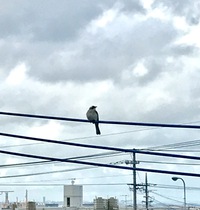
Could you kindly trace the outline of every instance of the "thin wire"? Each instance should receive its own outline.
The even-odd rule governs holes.
[[[148,148],[149,150],[152,149],[156,150],[165,149],[171,149],[180,148],[192,146],[196,146],[200,145],[200,140],[194,140],[190,141],[186,141],[178,143],[171,144],[158,146],[156,147],[152,147]]]
[[[33,166],[38,165],[53,164],[51,163],[57,164],[61,162],[45,161],[34,161],[36,162],[32,162],[20,163],[10,164],[0,165],[0,168],[7,168],[12,167],[12,168],[16,167]],[[69,159],[80,159],[85,160],[90,159],[105,158],[109,157],[118,156],[122,154],[118,152],[108,152],[106,153],[102,153],[90,155],[84,156],[79,156],[68,158]]]
[[[53,162],[51,161],[35,161],[33,162],[19,163],[14,164],[10,164],[0,165],[0,168],[6,168],[13,167],[11,168],[17,167],[32,166],[38,165],[49,164]]]
[[[183,188],[183,186],[171,185],[157,184],[153,184],[148,187],[153,188],[157,188],[172,189],[177,189],[182,190]],[[188,187],[187,185],[186,190],[195,190],[199,191],[200,189],[200,187]]]
[[[172,208],[171,206],[173,205],[166,204],[154,198],[154,200],[152,201],[157,202],[155,203],[162,205],[160,206],[165,206],[165,209],[167,206],[167,209],[174,209],[174,204]],[[161,197],[162,197],[162,196],[161,195]],[[170,198],[170,200],[171,200],[171,199]]]
[[[162,164],[177,165],[200,165],[200,162],[199,164],[197,163],[198,164],[192,163],[181,163],[177,162],[179,163],[175,162],[171,162],[157,161],[145,161],[141,160],[143,161],[138,160],[139,163],[147,163],[158,164]]]
[[[57,173],[69,172],[73,171],[82,170],[91,169],[95,167],[83,167],[81,168],[77,168],[64,170],[50,171],[44,172],[32,173],[24,174],[14,175],[4,176],[0,176],[0,179],[11,178],[17,178],[21,177],[34,176],[43,175]]]
[[[177,124],[173,124],[155,123],[151,123],[133,122],[113,121],[105,121],[101,120],[97,122],[99,123],[106,124],[126,125],[138,126],[155,127],[160,127],[177,128],[183,128],[196,129],[200,129],[200,126],[196,125]],[[91,123],[91,122],[85,119],[69,118],[62,117],[58,117],[42,115],[24,114],[20,113],[2,112],[0,112],[1,115],[5,115],[22,117],[33,118],[47,119],[63,121],[81,122],[84,123]]]
[[[155,151],[170,152],[179,152],[184,153],[182,152],[187,153],[192,153],[190,152],[195,153],[197,152],[198,154],[200,152],[200,148],[199,150],[195,149],[196,150],[190,149],[191,150],[187,149],[182,149],[184,150],[179,149],[175,150],[177,149],[161,149],[157,150],[149,150],[151,151]]]
[[[66,183],[57,184],[51,183],[47,184],[49,183],[44,184],[43,182],[43,184],[39,183],[41,184],[38,183],[34,184],[21,183],[17,184],[13,183],[0,183],[0,186],[62,186]],[[96,185],[100,186],[109,185],[115,186],[116,184],[116,186],[123,185],[127,185],[127,183],[98,183],[100,184],[96,183],[97,184],[93,183],[95,184],[82,184],[80,185],[87,186],[98,186]]]
[[[169,200],[175,201],[180,203],[184,203],[181,201],[179,201],[166,196],[160,194],[155,192],[151,192],[154,194]]]

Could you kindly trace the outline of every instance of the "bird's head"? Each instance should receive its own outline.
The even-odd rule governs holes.
[[[91,106],[90,109],[96,109],[98,107],[96,106]]]

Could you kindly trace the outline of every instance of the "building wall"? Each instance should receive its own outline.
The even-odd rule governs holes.
[[[83,202],[83,186],[81,185],[64,185],[64,207],[81,207]]]
[[[108,199],[108,210],[118,210],[119,209],[118,200],[116,198],[112,197]]]
[[[106,210],[108,205],[107,199],[103,199],[102,197],[97,197],[99,198],[95,198],[94,201],[94,210]]]
[[[118,210],[119,208],[118,204],[118,200],[117,199],[112,197],[108,199],[104,199],[101,197],[97,197],[99,198],[94,199],[94,210]]]

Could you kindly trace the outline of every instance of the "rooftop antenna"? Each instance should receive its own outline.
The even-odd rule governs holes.
[[[74,185],[76,179],[74,178],[71,179],[71,184]]]

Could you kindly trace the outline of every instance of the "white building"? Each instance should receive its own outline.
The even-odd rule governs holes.
[[[83,186],[81,185],[75,185],[71,184],[73,185],[64,185],[64,207],[81,207],[83,203]]]

